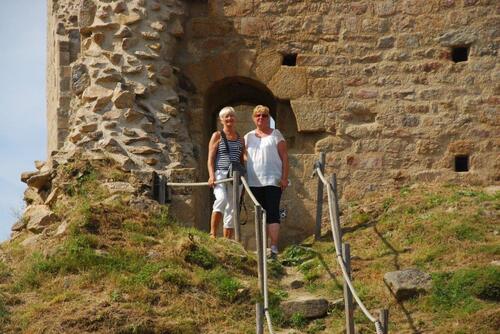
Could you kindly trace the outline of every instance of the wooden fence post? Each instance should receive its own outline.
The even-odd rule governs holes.
[[[387,309],[382,309],[380,310],[379,319],[382,326],[382,330],[383,334],[388,334],[389,315],[389,310]]]
[[[322,180],[318,177],[317,197],[316,204],[316,215],[315,236],[315,240],[319,240],[321,236],[322,210],[323,212],[323,190],[324,186]],[[325,160],[325,153],[320,151],[320,156],[319,160],[315,166],[315,167],[319,167],[322,172],[324,172]]]
[[[163,205],[166,204],[166,187],[165,176],[161,175],[163,176],[159,177],[159,187],[158,200],[159,204]]]
[[[152,172],[151,187],[151,193],[152,199],[157,201],[159,193],[158,194],[159,188],[159,181],[158,174],[154,171]]]
[[[342,254],[342,234],[340,226],[340,218],[338,201],[338,197],[335,192],[336,176],[334,173],[330,182],[328,191],[331,191],[333,196],[332,203],[328,204],[333,206],[334,215],[333,220],[334,218],[333,224],[334,230],[333,232],[336,236],[337,242],[333,241],[336,243],[336,247],[339,251],[341,256]]]
[[[263,278],[264,280],[263,269],[263,261],[265,261],[266,254],[263,254],[262,239],[262,206],[255,206],[255,233],[257,254],[258,266],[258,284],[260,296],[259,300],[256,303],[256,334],[264,334],[263,318],[263,314],[264,310],[263,305],[263,291],[264,285]]]
[[[239,202],[240,196],[239,187],[240,179],[240,175],[239,171],[233,171],[232,191],[233,219],[233,223],[235,235],[235,241],[240,242],[241,240],[240,222],[239,217]]]
[[[346,317],[346,334],[355,334],[354,321],[354,312],[353,297],[348,285],[344,279],[343,287],[344,291],[345,317]],[[347,243],[342,243],[342,255],[343,259],[349,278],[351,278],[351,274],[350,251],[350,245]]]
[[[334,205],[335,203],[336,220],[336,224],[338,228],[339,238],[339,240],[342,240],[342,231],[340,221],[340,216],[339,199],[338,192],[337,177],[335,172],[332,176],[332,183],[333,191],[335,198]]]

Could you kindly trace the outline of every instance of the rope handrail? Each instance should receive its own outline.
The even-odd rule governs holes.
[[[201,186],[207,186],[209,185],[208,182],[200,182],[190,183],[172,182],[168,182],[167,185],[170,186],[182,186],[186,187]],[[218,184],[232,182],[232,178],[226,178],[224,179],[218,180],[213,183]]]
[[[361,300],[356,291],[350,278],[348,273],[338,245],[340,244],[340,241],[335,233],[333,206],[332,202],[334,197],[332,185],[327,181],[320,168],[316,168],[316,173],[323,183],[327,188],[327,193],[329,210],[330,220],[336,253],[337,261],[342,271],[343,277],[349,288],[353,297],[362,311],[369,320],[374,323],[377,334],[382,334],[382,329],[380,321],[371,314]]]
[[[267,212],[262,208],[263,215],[262,216],[262,233],[263,237],[262,248],[262,253],[264,258],[262,262],[263,264],[263,281],[264,313],[268,327],[269,333],[274,334],[271,318],[269,311],[268,285],[267,264],[266,258],[267,244]],[[245,177],[241,176],[241,180],[244,187],[246,191],[252,200],[255,207],[261,207],[260,203],[257,200],[251,190]]]

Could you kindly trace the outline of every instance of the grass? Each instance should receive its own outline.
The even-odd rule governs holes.
[[[137,208],[130,204],[130,195],[117,196],[112,201],[102,183],[112,179],[134,183],[134,178],[104,161],[99,163],[77,162],[60,167],[54,184],[62,186],[62,196],[52,208],[71,227],[63,239],[47,237],[38,251],[29,251],[21,245],[22,237],[1,247],[11,262],[0,262],[0,325],[6,333],[27,332],[100,332],[135,333],[145,332],[194,333],[240,333],[254,333],[254,302],[258,300],[256,258],[236,244],[225,240],[211,240],[206,233],[182,226],[171,218],[167,208],[148,203],[150,209]],[[355,286],[369,310],[390,307],[390,329],[396,333],[423,332],[450,333],[495,333],[499,319],[499,268],[489,264],[500,255],[498,241],[500,196],[483,193],[481,188],[450,185],[408,185],[397,191],[388,191],[347,205],[343,215],[344,241],[351,243],[352,265]],[[270,293],[270,311],[274,327],[290,326],[306,333],[320,333],[344,326],[343,312],[333,309],[327,318],[310,321],[298,314],[286,320],[278,304],[289,296],[277,280],[284,275],[284,266],[297,266],[307,282],[304,289],[332,300],[342,297],[342,281],[331,240],[322,240],[287,248],[280,257],[282,261],[269,261]],[[396,302],[383,284],[383,273],[415,266],[432,274],[434,284],[430,293],[401,303]],[[357,310],[354,317],[360,333],[373,333],[372,324]]]
[[[134,183],[134,178],[104,162],[77,162],[60,167],[53,185],[62,184],[62,196],[52,208],[70,226],[68,232],[62,239],[49,237],[38,251],[28,253],[17,241],[2,245],[2,250],[15,260],[8,265],[0,261],[0,283],[7,282],[0,291],[0,320],[6,333],[27,332],[100,332],[135,333],[146,332],[191,333],[218,333],[221,327],[228,328],[228,333],[251,333],[254,326],[254,299],[257,282],[254,258],[235,244],[219,240],[215,242],[204,233],[191,228],[185,228],[170,217],[167,207],[152,206],[147,210],[129,205],[129,195],[115,196],[111,201],[103,183],[111,179]],[[279,265],[273,271],[280,272]],[[10,296],[16,296],[18,303]]]

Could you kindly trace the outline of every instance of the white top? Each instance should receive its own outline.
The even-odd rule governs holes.
[[[270,135],[261,138],[257,137],[254,130],[247,133],[244,138],[246,143],[248,160],[247,163],[247,174],[248,184],[253,187],[274,186],[280,186],[280,182],[282,174],[282,162],[278,152],[278,143],[285,140],[279,130],[274,129]]]

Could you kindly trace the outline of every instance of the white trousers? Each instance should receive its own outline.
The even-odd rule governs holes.
[[[219,212],[223,214],[223,223],[224,228],[234,228],[233,219],[233,198],[232,183],[227,182],[215,185],[213,192],[214,192],[215,200],[213,206],[213,212]],[[227,177],[227,171],[215,170],[215,176],[216,180],[220,180]],[[239,195],[241,195],[242,185],[239,185]]]

